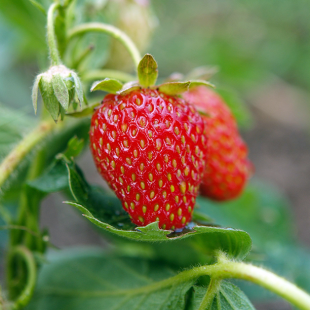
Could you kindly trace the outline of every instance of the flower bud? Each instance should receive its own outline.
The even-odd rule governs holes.
[[[56,123],[60,114],[62,120],[64,115],[64,114],[68,109],[70,105],[73,101],[79,102],[81,106],[83,102],[83,94],[82,85],[76,73],[63,65],[58,65],[52,67],[47,71],[38,75],[35,80],[32,91],[32,99],[35,112],[36,114],[37,110],[37,98],[39,88],[43,101],[44,105]]]

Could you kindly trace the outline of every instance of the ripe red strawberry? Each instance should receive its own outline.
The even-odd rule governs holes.
[[[205,167],[207,141],[206,136],[206,125],[197,111],[181,98],[170,96],[155,89],[140,88],[123,95],[107,95],[92,117],[90,135],[90,146],[98,170],[122,202],[124,208],[129,214],[133,222],[138,225],[143,226],[158,220],[160,228],[167,229],[176,229],[184,227],[191,219],[199,186]]]
[[[250,173],[251,169],[251,165],[247,157],[248,152],[245,144],[239,134],[236,122],[231,112],[228,107],[220,96],[210,89],[205,87],[199,86],[183,94],[185,100],[194,105],[197,109],[205,114],[204,119],[207,123],[208,129],[207,135],[208,139],[208,147],[206,169],[200,189],[202,195],[206,196],[212,199],[220,201],[228,200],[236,197],[242,192]]]

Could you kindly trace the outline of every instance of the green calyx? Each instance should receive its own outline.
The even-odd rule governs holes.
[[[37,106],[38,92],[39,90],[45,107],[48,111],[56,123],[60,115],[62,120],[65,113],[73,101],[78,102],[80,106],[83,104],[83,94],[82,85],[76,73],[63,65],[56,65],[58,66],[53,66],[47,71],[38,75],[35,80],[32,91],[32,98],[35,114],[37,111]]]
[[[143,88],[156,89],[168,95],[178,95],[189,90],[194,87],[203,85],[209,87],[215,87],[210,83],[203,80],[189,80],[184,82],[180,81],[172,81],[164,83],[159,85],[155,85],[157,80],[158,74],[158,66],[155,60],[152,55],[146,54],[142,59],[139,64],[137,70],[138,78],[138,82],[130,82],[123,85],[120,80],[107,78],[101,81],[94,82],[91,88],[91,91],[100,90],[110,93],[115,94],[119,94],[123,95],[135,90]]]

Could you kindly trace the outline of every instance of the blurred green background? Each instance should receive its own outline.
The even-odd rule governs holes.
[[[210,80],[222,91],[236,115],[242,130],[242,135],[249,145],[250,157],[256,168],[254,180],[245,195],[231,205],[211,207],[210,215],[224,225],[247,229],[253,238],[262,242],[269,237],[260,238],[259,226],[274,235],[282,233],[283,239],[287,239],[284,226],[289,224],[303,245],[310,246],[310,147],[309,126],[310,106],[309,102],[310,70],[310,0],[152,0],[151,4],[153,13],[150,17],[150,23],[155,27],[147,51],[153,54],[159,65],[160,76],[165,77],[175,72],[187,73],[198,66],[216,66],[219,72]],[[31,101],[31,88],[35,74],[47,68],[47,56],[44,14],[28,0],[0,0],[0,114],[9,116],[4,120],[0,116],[0,160],[8,151],[3,147],[12,136],[3,135],[5,126],[10,122],[13,130],[15,120],[25,127],[33,125],[34,118]],[[58,195],[49,198],[45,201],[42,214],[42,226],[49,226],[52,242],[60,247],[85,244],[105,244],[102,240],[79,215],[67,208],[63,209]],[[107,0],[77,0],[78,13],[75,23],[91,20],[113,22],[116,13],[104,11]],[[275,250],[269,259],[269,265],[281,272],[290,260],[289,256],[294,250],[301,259],[293,263],[296,270],[305,263],[307,255],[301,249],[283,248]],[[80,160],[80,164],[91,182],[103,184],[93,165],[88,152]],[[100,36],[100,44],[95,45],[96,64],[102,65],[107,59],[107,48],[111,42],[108,38]],[[247,206],[250,202],[253,213],[262,211],[257,225],[249,225],[247,217]],[[291,309],[285,304],[262,305],[260,309]],[[10,149],[21,136],[13,131],[16,137],[10,145]],[[121,8],[128,0],[115,0]],[[50,1],[41,0],[42,7],[47,8]],[[276,257],[289,257],[279,263]],[[143,6],[148,1],[136,0]],[[239,217],[232,211],[243,212]],[[63,221],[70,215],[71,221]],[[27,118],[25,124],[19,121]],[[96,36],[94,42],[99,43]],[[229,213],[223,215],[222,210]],[[273,220],[279,214],[279,219]],[[296,280],[298,276],[291,276]]]

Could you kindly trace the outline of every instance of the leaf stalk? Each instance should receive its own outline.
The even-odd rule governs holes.
[[[89,32],[100,32],[105,33],[110,35],[121,42],[130,54],[135,64],[136,68],[137,68],[140,61],[141,57],[140,53],[136,46],[130,38],[129,36],[119,29],[111,25],[106,24],[97,22],[92,22],[90,23],[86,23],[76,26],[69,31],[68,36],[68,42],[75,37],[83,34]]]
[[[55,33],[54,18],[54,14],[60,5],[59,3],[53,3],[49,8],[47,16],[47,38],[50,56],[52,66],[60,65],[61,63],[60,57],[59,54],[57,47],[57,42]]]

